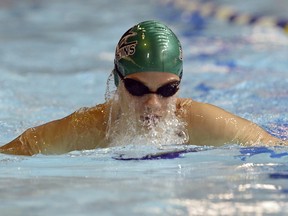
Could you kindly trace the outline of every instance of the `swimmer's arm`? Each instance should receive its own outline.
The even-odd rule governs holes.
[[[65,144],[69,141],[64,138],[68,136],[66,131],[70,131],[63,128],[64,124],[68,122],[69,117],[66,118],[59,120],[54,121],[35,127],[27,129],[27,130],[15,139],[0,148],[0,153],[19,155],[28,155],[41,154],[39,153],[46,154],[55,154],[64,153],[67,148]],[[66,143],[63,143],[60,145],[61,141]]]
[[[253,123],[247,120],[232,114],[218,107],[208,104],[196,102],[193,102],[191,106],[188,109],[188,126],[189,134],[193,143],[197,144],[197,143],[205,145],[222,145],[226,143],[236,143],[246,145],[254,145],[261,144],[270,145],[285,144],[284,142],[272,136],[260,127]]]
[[[83,111],[78,111],[62,119],[50,122],[40,126],[29,129],[12,141],[4,146],[0,147],[0,152],[2,153],[20,155],[49,154],[62,154],[74,150],[91,149],[97,147],[98,144],[101,144],[101,140],[103,140],[103,134],[99,125],[103,124],[103,119],[102,110],[99,107],[87,109]]]

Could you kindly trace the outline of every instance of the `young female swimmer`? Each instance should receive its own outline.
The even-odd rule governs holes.
[[[164,143],[170,138],[173,142],[198,145],[211,145],[218,146],[227,143],[236,143],[246,145],[279,145],[288,143],[271,136],[257,125],[223,110],[213,105],[197,102],[191,99],[177,98],[177,94],[182,76],[182,49],[179,41],[173,32],[165,25],[156,21],[144,21],[129,29],[121,38],[116,48],[114,75],[114,81],[117,87],[116,97],[104,103],[91,108],[83,108],[62,119],[56,120],[27,130],[14,140],[0,148],[0,152],[10,154],[22,155],[45,154],[60,154],[75,150],[95,149],[101,147],[106,147],[117,144],[125,136],[131,138],[147,134],[158,134]]]

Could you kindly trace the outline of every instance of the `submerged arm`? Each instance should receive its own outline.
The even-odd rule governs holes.
[[[285,142],[278,139],[272,136],[260,127],[253,123],[247,120],[232,114],[218,107],[208,104],[196,102],[188,100],[182,104],[187,104],[183,106],[186,113],[185,117],[187,120],[189,134],[190,138],[190,142],[201,145],[222,145],[226,143],[236,143],[246,145],[255,145],[259,144],[272,145],[285,144]]]
[[[40,126],[29,129],[12,141],[4,146],[0,147],[0,152],[3,153],[20,155],[47,154],[59,154],[68,152],[73,150],[90,149],[103,145],[105,130],[105,105],[98,105],[97,107],[82,109],[62,119],[50,122]]]

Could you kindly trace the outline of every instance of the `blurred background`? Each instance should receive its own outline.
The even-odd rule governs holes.
[[[115,45],[124,32],[138,22],[149,19],[157,19],[167,24],[181,40],[184,52],[184,73],[179,96],[214,104],[240,116],[255,122],[272,134],[283,139],[288,139],[288,36],[281,28],[256,25],[238,25],[231,19],[218,19],[216,15],[202,17],[199,11],[192,11],[191,3],[200,2],[189,0],[160,1],[150,0],[6,0],[0,0],[0,146],[11,140],[28,128],[65,116],[84,106],[92,106],[105,101],[106,81],[113,67]],[[25,157],[0,154],[0,215],[96,215],[135,215],[217,215],[287,215],[287,148],[244,148],[232,145],[216,148],[203,147],[203,151],[187,153],[171,160],[123,161],[115,160],[115,155],[137,158],[148,153],[155,153],[156,146],[145,147],[136,145],[87,151],[78,151],[62,155]],[[219,11],[225,7],[239,14],[250,14],[250,18],[262,16],[267,17],[271,16],[277,20],[284,21],[287,17],[288,0],[216,0],[204,1],[200,4],[212,3]]]
[[[266,115],[262,105],[269,100],[272,104],[265,109],[274,115],[284,112],[286,105],[282,99],[287,97],[287,55],[287,37],[280,28],[264,28],[246,25],[241,26],[211,17],[203,17],[196,13],[189,12],[189,8],[180,8],[176,3],[196,1],[158,1],[124,0],[112,1],[90,0],[0,0],[0,129],[5,132],[0,134],[0,142],[5,142],[21,132],[28,127],[34,126],[54,119],[63,117],[83,106],[90,106],[104,102],[107,78],[113,67],[114,52],[116,44],[123,33],[134,24],[147,19],[156,19],[168,24],[179,37],[182,42],[184,53],[184,78],[181,96],[190,97],[205,102],[213,103],[247,118],[259,122],[257,115]],[[284,0],[264,0],[242,1],[215,0],[213,1],[201,1],[201,3],[211,2],[218,7],[227,6],[241,13],[247,13],[259,16],[272,16],[281,19],[288,18],[287,12],[288,2]],[[255,107],[253,95],[261,93],[267,100]],[[273,70],[273,79],[262,80],[262,87],[250,81],[269,76]],[[247,96],[241,92],[248,90],[253,93]],[[265,125],[270,124],[262,119],[259,124]],[[280,101],[270,101],[276,96]],[[245,75],[246,82],[241,78]],[[274,116],[271,121],[276,121]]]

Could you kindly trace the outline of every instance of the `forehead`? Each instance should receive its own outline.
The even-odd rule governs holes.
[[[161,72],[156,72],[150,71],[152,72],[144,72],[134,73],[126,76],[127,78],[131,78],[140,81],[145,84],[154,85],[159,85],[167,83],[173,81],[178,81],[179,79],[180,78],[176,75],[171,73]]]

